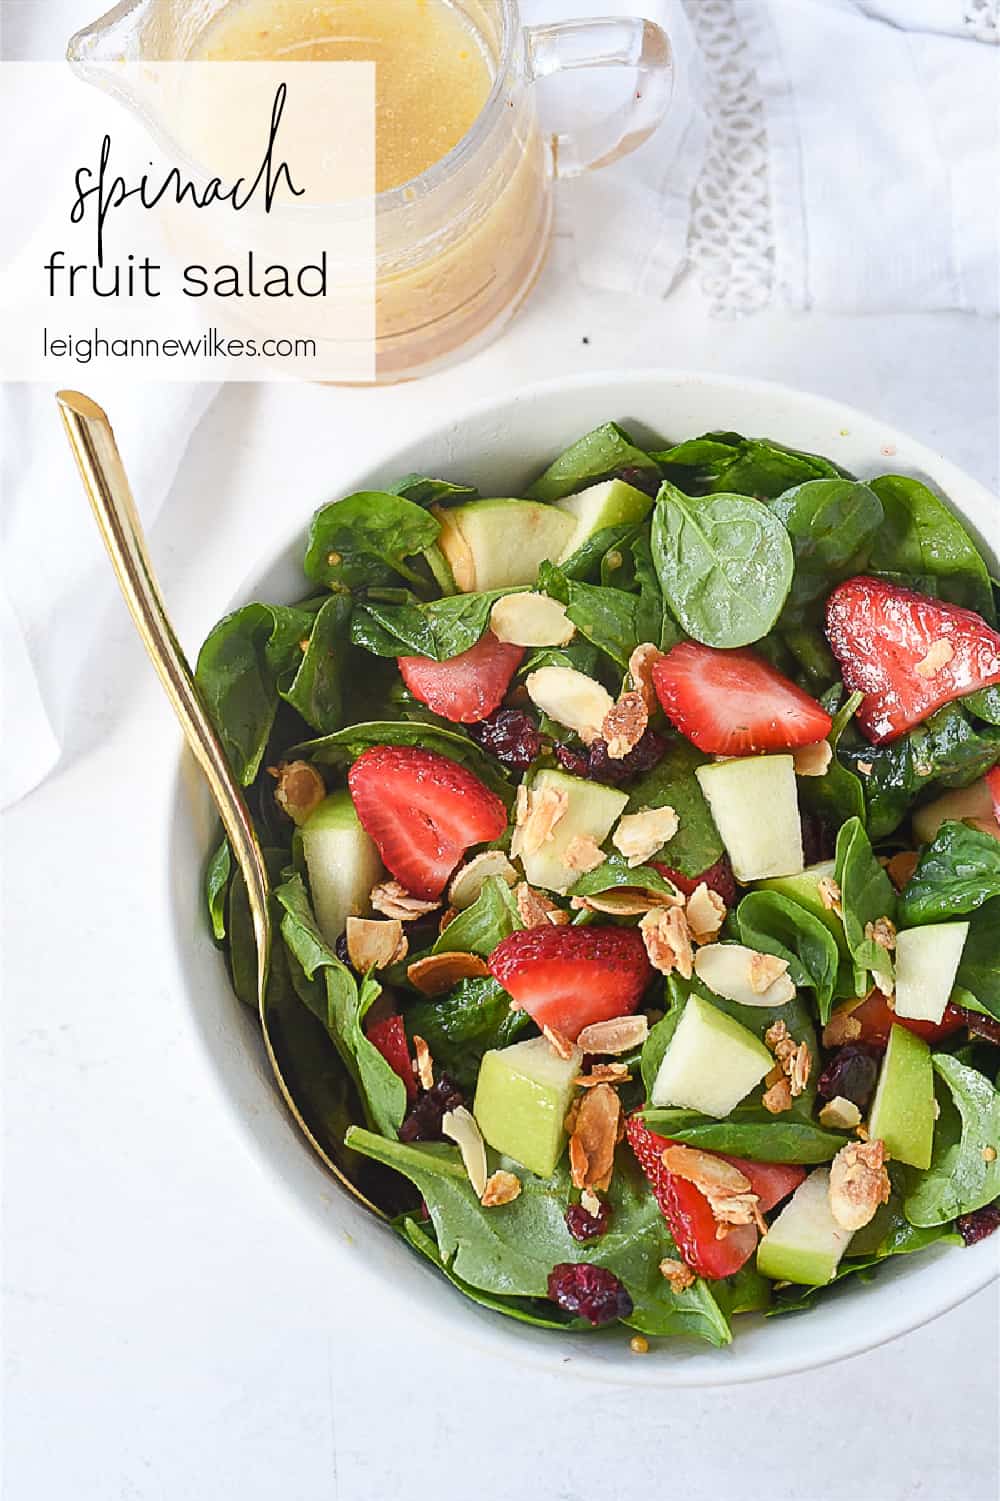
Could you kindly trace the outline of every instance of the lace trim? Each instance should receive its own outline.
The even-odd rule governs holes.
[[[962,19],[964,24],[972,33],[976,39],[1000,45],[1000,0],[965,0]]]
[[[774,238],[768,176],[768,151],[765,112],[750,53],[739,24],[737,0],[697,0],[687,7],[706,70],[705,103],[709,135],[703,171],[694,190],[688,248],[691,261],[713,315],[734,317],[752,313],[771,302],[774,280]]]

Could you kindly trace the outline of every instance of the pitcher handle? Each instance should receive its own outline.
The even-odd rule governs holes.
[[[674,69],[669,36],[655,22],[638,17],[607,17],[528,26],[525,31],[529,77],[539,79],[564,70],[589,67],[624,66],[635,70],[635,80],[630,94],[623,104],[598,120],[552,137],[556,175],[564,179],[611,163],[635,150],[654,132],[667,113],[673,91]]]

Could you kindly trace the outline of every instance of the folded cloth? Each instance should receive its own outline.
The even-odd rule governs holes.
[[[1000,42],[1000,0],[861,0],[861,8],[867,13],[905,29],[947,33],[995,43]]]

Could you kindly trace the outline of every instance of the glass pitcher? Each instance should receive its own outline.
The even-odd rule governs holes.
[[[409,182],[376,195],[375,370],[380,383],[424,375],[480,348],[497,335],[525,299],[542,266],[551,232],[553,181],[607,165],[635,149],[655,130],[668,109],[674,81],[668,36],[653,22],[635,17],[581,20],[525,27],[515,0],[456,0],[492,62],[493,85],[486,102],[471,127],[449,153]],[[233,0],[126,0],[70,39],[67,57],[93,77],[92,65],[122,61],[163,61],[191,59],[203,34]],[[553,135],[543,133],[536,114],[534,81],[564,70],[611,65],[631,69],[634,75],[625,101],[608,116]]]

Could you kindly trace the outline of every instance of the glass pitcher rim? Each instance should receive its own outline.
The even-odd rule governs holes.
[[[447,181],[478,148],[489,132],[506,87],[506,81],[514,56],[515,43],[520,27],[518,0],[496,0],[500,12],[501,26],[495,75],[488,95],[471,126],[447,153],[416,176],[392,188],[382,190],[374,195],[376,213],[411,206],[414,201],[427,196]],[[109,10],[75,32],[67,43],[66,58],[70,65],[102,60],[96,57],[89,58],[81,51],[81,44],[96,38],[134,13],[149,9],[156,0],[119,0]]]

